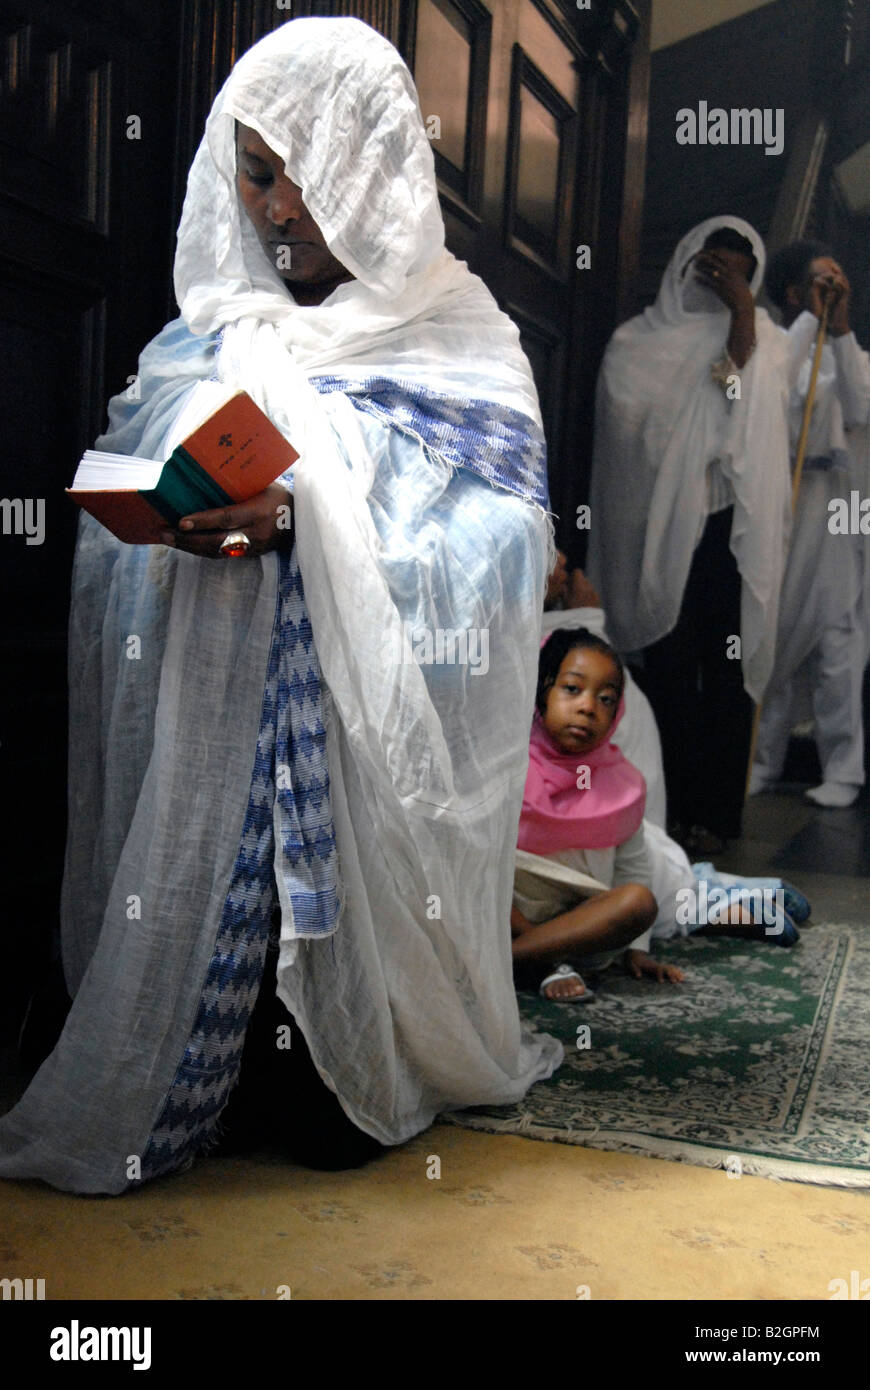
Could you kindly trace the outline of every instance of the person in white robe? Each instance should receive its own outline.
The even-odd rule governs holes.
[[[154,547],[127,546],[83,514],[74,569],[70,635],[70,824],[62,905],[64,966],[73,1003],[61,1037],[18,1104],[0,1122],[0,1177],[39,1178],[70,1192],[118,1193],[188,1165],[218,1137],[260,987],[271,924],[277,915],[276,995],[349,1123],[378,1145],[397,1145],[426,1127],[441,1110],[515,1101],[562,1061],[561,1044],[521,1026],[513,985],[509,925],[514,857],[537,672],[538,624],[552,548],[540,408],[518,333],[480,281],[446,251],[431,150],[408,69],[388,42],[358,20],[298,19],[275,30],[241,58],[215,101],[189,179],[174,268],[180,315],[141,354],[138,401],[115,397],[102,448],[160,458],[233,389],[246,389],[302,455],[271,498],[198,516]],[[251,554],[221,559],[220,543],[238,526],[251,532]],[[141,661],[126,658],[128,634],[141,637]],[[275,1089],[275,1116],[295,1098]]]
[[[782,248],[769,264],[766,283],[769,297],[782,314],[790,356],[790,439],[793,459],[796,454],[810,379],[814,345],[824,296],[831,300],[828,330],[819,370],[781,600],[774,674],[763,706],[750,789],[757,793],[781,780],[791,729],[810,712],[822,770],[822,784],[806,790],[806,798],[824,807],[846,807],[856,799],[865,780],[862,687],[866,660],[866,589],[870,540],[853,527],[852,491],[862,499],[870,495],[866,443],[870,409],[870,357],[859,346],[849,324],[850,286],[840,266],[820,242],[799,241]]]
[[[643,678],[661,733],[671,824],[685,844],[711,847],[739,834],[751,729],[751,702],[763,695],[772,666],[780,589],[790,522],[785,347],[773,322],[754,302],[764,271],[764,247],[756,231],[739,218],[722,215],[699,224],[681,240],[667,268],[655,304],[616,330],[606,351],[598,379],[587,574],[601,594],[612,639],[619,650],[632,656],[644,649]]]

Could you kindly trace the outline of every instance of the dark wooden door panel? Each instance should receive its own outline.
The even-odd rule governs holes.
[[[0,1026],[12,1036],[48,953],[62,872],[66,802],[66,638],[70,569],[78,511],[63,495],[79,457],[103,424],[106,397],[134,371],[139,349],[166,317],[177,52],[175,6],[160,2],[145,7],[123,0],[114,3],[0,3],[0,379],[4,387],[0,420],[0,588],[3,598],[0,632],[0,783],[14,831],[3,838],[4,919],[14,926],[4,938],[7,955],[1,983]],[[26,524],[40,517],[41,533]]]

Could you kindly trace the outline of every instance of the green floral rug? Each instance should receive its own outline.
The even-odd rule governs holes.
[[[845,1186],[870,1187],[870,929],[825,926],[804,929],[799,946],[789,949],[735,940],[692,937],[660,945],[658,953],[687,972],[681,986],[630,980],[617,967],[593,982],[598,998],[583,1006],[556,1005],[530,993],[519,995],[522,1016],[536,1028],[560,1037],[567,1060],[551,1079],[534,1085],[521,1103],[510,1107],[478,1107],[442,1117],[447,1122],[478,1129],[677,1160],[744,1173]]]

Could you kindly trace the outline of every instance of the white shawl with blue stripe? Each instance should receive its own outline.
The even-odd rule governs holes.
[[[63,905],[64,963],[74,1003],[62,1037],[18,1106],[0,1122],[0,1175],[35,1176],[76,1192],[121,1192],[142,1179],[185,1166],[209,1142],[235,1079],[275,901],[282,909],[278,991],[299,1022],[319,1071],[356,1124],[385,1143],[403,1142],[447,1108],[514,1101],[560,1062],[560,1044],[521,1028],[512,981],[509,921],[517,821],[525,776],[549,538],[544,445],[534,386],[517,334],[481,283],[445,251],[432,160],[409,75],[391,45],[356,21],[300,20],[280,28],[242,58],[215,104],[190,179],[175,264],[180,314],[141,355],[139,401],[115,398],[103,447],[157,458],[193,428],[230,389],[246,388],[301,451],[292,473],[296,534],[294,553],[216,562],[165,549],[125,546],[83,515],[76,560],[71,625],[70,823]],[[334,253],[357,275],[315,309],[297,306],[250,234],[234,191],[233,120],[254,126],[283,158]]]

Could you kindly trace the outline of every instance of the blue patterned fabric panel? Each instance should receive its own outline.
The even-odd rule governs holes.
[[[291,555],[279,553],[278,595],[251,786],[242,837],[191,1037],[142,1159],[142,1180],[187,1166],[208,1140],[237,1078],[247,1026],[258,994],[275,900],[275,828],[277,824],[281,849],[277,863],[288,887],[296,930],[303,935],[327,934],[338,918],[337,859],[330,804],[319,669],[294,546]]]
[[[333,931],[339,915],[337,850],[331,807],[325,725],[323,721],[321,675],[294,545],[291,557],[279,556],[281,593],[279,619],[280,643],[276,707],[273,715],[264,700],[263,718],[275,720],[275,823],[278,830],[280,854],[277,861],[289,894],[295,936],[326,936]]]
[[[415,383],[389,377],[373,377],[357,380],[325,375],[311,377],[311,383],[321,395],[337,391],[347,395],[357,409],[376,415],[392,426],[421,438],[426,445],[454,465],[468,469],[489,482],[549,509],[546,450],[543,433],[527,415],[490,400],[436,393]]]

